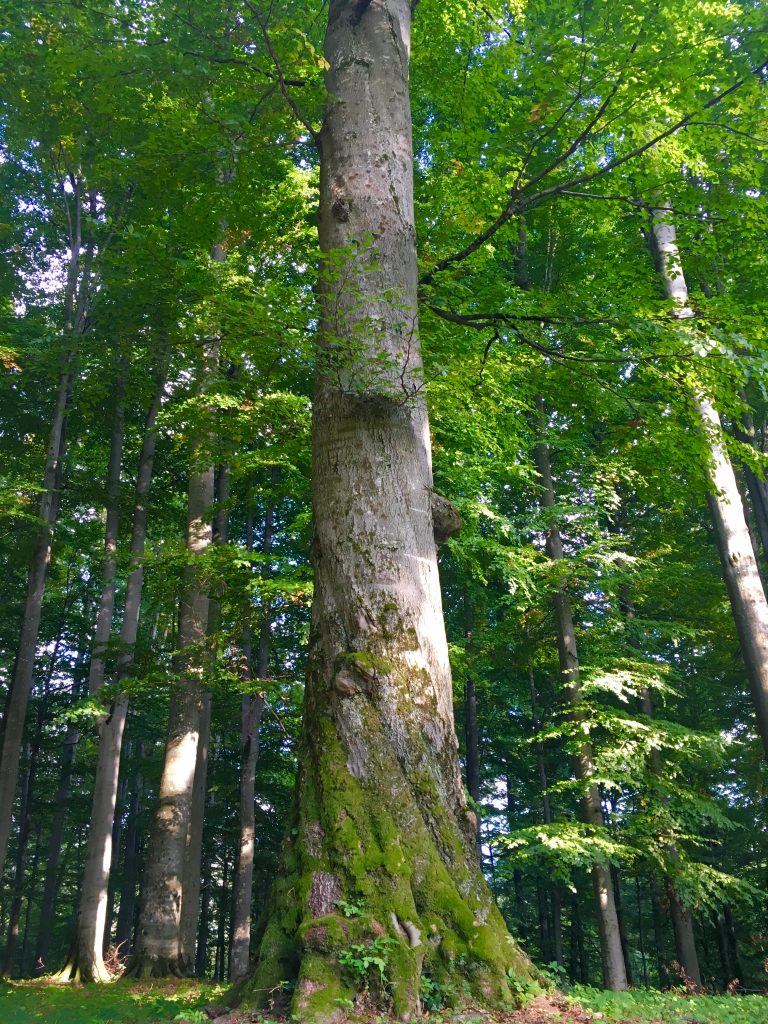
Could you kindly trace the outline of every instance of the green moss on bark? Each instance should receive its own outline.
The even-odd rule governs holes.
[[[307,1021],[336,1021],[356,997],[355,980],[338,959],[350,947],[368,945],[385,936],[395,940],[386,947],[388,985],[385,993],[368,993],[401,1018],[418,1012],[421,975],[425,972],[441,985],[448,1001],[458,1004],[469,998],[483,1004],[514,1004],[515,997],[508,983],[507,970],[523,978],[533,978],[534,971],[512,941],[481,875],[470,830],[441,807],[438,786],[427,768],[407,779],[388,748],[374,706],[361,695],[358,712],[366,732],[368,754],[364,780],[353,775],[332,717],[326,716],[313,721],[311,743],[306,738],[295,823],[285,849],[282,874],[276,886],[271,917],[262,940],[256,972],[240,994],[246,1007],[263,1008],[281,981],[295,982],[291,1010]],[[360,914],[344,915],[343,906],[361,906]]]

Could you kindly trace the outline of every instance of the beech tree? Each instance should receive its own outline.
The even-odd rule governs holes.
[[[293,1010],[308,1019],[332,1019],[339,999],[354,995],[338,957],[353,935],[359,940],[391,935],[393,1006],[399,1016],[417,1013],[422,971],[443,983],[457,982],[457,960],[469,966],[463,973],[477,998],[487,1001],[510,999],[507,970],[525,977],[531,970],[510,937],[479,869],[474,816],[468,809],[459,774],[448,659],[437,570],[436,544],[456,529],[459,517],[433,489],[429,432],[419,346],[410,105],[407,91],[412,11],[406,0],[336,1],[330,3],[326,42],[328,106],[317,140],[321,164],[319,234],[321,248],[319,365],[313,409],[314,596],[297,797],[297,818],[275,889],[273,909],[259,946],[257,970],[244,998],[256,1004],[287,975],[297,976]],[[359,918],[345,919],[342,907],[360,900],[364,908]]]

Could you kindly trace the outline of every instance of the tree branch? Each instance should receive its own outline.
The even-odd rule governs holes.
[[[245,0],[246,7],[251,11],[260,29],[265,45],[274,65],[280,92],[296,118],[306,129],[319,152],[321,144],[320,134],[300,110],[289,89],[289,81],[285,77],[278,57],[273,45],[266,26],[256,5],[250,0]]]
[[[694,121],[695,112],[687,114],[648,141],[590,173],[586,173],[533,194],[525,194],[527,189],[561,162],[559,158],[552,166],[525,185],[512,190],[507,204],[497,218],[479,235],[461,250],[440,260],[434,267],[420,278],[420,285],[431,284],[436,274],[465,259],[476,251],[493,236],[515,215],[521,213],[527,208],[548,198],[558,195],[601,177],[627,162],[636,158]],[[768,68],[767,60],[745,76],[708,100],[700,109],[707,110],[717,105],[745,84],[751,77],[763,74]],[[583,131],[579,137],[582,142],[587,140]]]

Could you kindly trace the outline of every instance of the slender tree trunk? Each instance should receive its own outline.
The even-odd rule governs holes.
[[[210,692],[204,692],[203,697],[192,803],[182,886],[184,897],[182,901],[180,926],[182,958],[191,970],[194,964],[200,907],[201,865],[207,784],[208,761],[212,707],[212,696]],[[229,515],[227,506],[230,496],[230,469],[228,465],[221,465],[214,479],[214,495],[218,507],[213,519],[212,530],[213,544],[227,544]],[[217,654],[216,634],[219,628],[221,615],[220,594],[215,592],[209,599],[207,631],[212,640],[210,644],[210,659],[215,662]]]
[[[768,757],[768,606],[733,469],[724,444],[722,427],[715,405],[702,391],[695,396],[697,411],[709,449],[709,475],[711,487],[708,503],[722,563],[724,576],[754,704],[758,731],[762,741],[764,752]],[[669,209],[663,206],[654,210],[652,230],[657,261],[666,296],[675,303],[675,314],[682,322],[693,317],[677,244],[676,233]]]
[[[210,511],[214,498],[214,467],[210,465],[192,473],[189,483],[187,545],[190,560],[185,573],[185,587],[181,603],[178,640],[180,677],[171,690],[168,735],[156,809],[148,847],[135,949],[125,975],[141,978],[190,974],[194,965],[183,955],[181,926],[184,868],[190,829],[197,762],[197,752],[204,701],[202,686],[203,669],[207,653],[205,642],[208,622],[209,600],[197,563],[212,541]],[[205,388],[212,378],[215,366],[215,346],[208,344],[206,348],[206,362],[201,387]]]
[[[605,988],[621,991],[628,986],[613,886],[610,871],[605,865],[595,862],[591,869],[596,905]],[[565,588],[561,585],[553,595],[557,627],[560,668],[570,707],[571,719],[577,726],[584,720],[584,711],[581,702],[578,652],[571,603]],[[584,740],[573,762],[577,778],[586,783],[580,806],[582,820],[588,825],[602,828],[604,821],[599,792],[596,785],[590,781],[594,773],[592,748],[589,742]],[[556,502],[547,445],[543,441],[536,447],[536,463],[542,486],[542,503],[545,508],[553,508]],[[553,522],[548,528],[546,540],[547,553],[553,561],[562,561],[564,557],[562,539],[557,525]],[[539,409],[543,416],[543,401],[539,400]]]
[[[6,977],[11,973],[15,951],[18,940],[26,872],[27,849],[31,828],[33,793],[37,765],[47,714],[49,689],[57,661],[63,634],[63,622],[59,634],[50,657],[49,666],[38,708],[36,727],[30,747],[27,768],[24,778],[19,816],[19,830],[17,838],[14,879],[13,883],[6,944],[0,969],[0,977]]]
[[[724,909],[724,917],[729,954],[729,958],[735,972],[737,978],[743,987],[745,979],[744,968],[739,951],[732,910],[728,905]]]
[[[54,919],[54,910],[60,877],[61,854],[65,831],[65,826],[71,790],[72,774],[76,750],[81,735],[75,724],[70,722],[67,726],[64,739],[59,783],[54,800],[54,813],[48,845],[45,873],[34,959],[35,963],[34,971],[38,974],[44,974]],[[73,695],[76,699],[82,695],[82,667],[87,657],[87,640],[81,642],[73,673]],[[85,601],[83,610],[85,619],[89,610]]]
[[[115,408],[106,481],[106,516],[104,558],[102,573],[102,589],[95,627],[88,682],[89,694],[98,692],[104,683],[107,648],[111,633],[115,601],[120,502],[120,489],[124,428],[124,408],[123,403],[124,381],[121,368],[116,389]]]
[[[465,684],[465,712],[466,776],[467,790],[474,804],[473,810],[476,814],[479,842],[480,818],[478,809],[481,797],[480,778],[479,741],[477,718],[477,705],[475,681],[472,677],[468,677]]]
[[[711,916],[717,943],[719,959],[721,968],[721,987],[725,991],[734,976],[729,963],[727,940],[726,935],[725,920],[723,914],[713,909]]]
[[[67,962],[58,975],[60,980],[109,981],[111,977],[103,961],[103,945],[112,855],[112,834],[116,804],[123,734],[128,710],[128,695],[118,693],[105,717],[99,724],[99,750],[75,938]],[[131,541],[130,571],[126,586],[117,671],[117,683],[130,674],[138,630],[143,574],[143,562],[147,522],[147,503],[152,477],[156,444],[155,422],[163,393],[165,376],[163,370],[146,421],[144,438],[138,467]]]
[[[227,962],[226,951],[227,918],[228,874],[229,864],[225,851],[223,858],[222,871],[222,882],[219,897],[215,978],[220,983],[226,979],[226,966]]]
[[[119,783],[115,814],[114,813],[111,841],[111,860],[102,948],[105,957],[110,947],[114,920],[114,905],[116,890],[115,869],[119,863],[121,842],[123,835],[123,825],[122,818],[127,790],[127,781],[124,777]]]
[[[449,503],[434,496],[417,324],[417,271],[412,189],[413,162],[408,84],[411,6],[408,0],[330,0],[325,49],[329,101],[320,140],[321,164],[319,231],[324,264],[319,279],[321,348],[313,409],[314,597],[295,818],[253,979],[240,992],[257,1005],[281,980],[296,978],[292,1011],[309,1023],[338,1016],[338,999],[354,998],[356,985],[339,961],[339,950],[348,947],[350,928],[336,901],[363,899],[366,910],[353,924],[357,941],[386,932],[397,942],[390,957],[391,999],[396,1016],[418,1013],[421,969],[447,983],[467,956],[476,968],[461,979],[485,1002],[511,997],[506,968],[525,976],[531,969],[508,935],[482,874],[460,776],[435,543],[458,518]]]
[[[551,954],[553,959],[559,964],[563,964],[562,913],[562,889],[556,884],[550,889],[550,902],[552,910],[552,945]],[[548,782],[543,743],[539,740],[536,745],[539,780],[542,800],[543,823],[550,826],[554,821],[548,787]],[[536,689],[533,667],[529,665],[529,686],[531,698],[532,720],[532,726],[534,734],[539,734],[541,727],[541,723],[538,712],[538,697]]]
[[[40,859],[42,831],[42,825],[38,824],[36,830],[34,851],[28,886],[27,887],[25,916],[23,934],[19,962],[19,972],[21,977],[25,977],[30,973],[26,969],[29,945],[32,910],[34,901],[33,896],[37,890],[37,878]]]
[[[81,177],[74,173],[69,176],[71,203],[61,181],[61,188],[69,225],[69,257],[64,295],[63,355],[49,433],[39,509],[40,529],[33,550],[28,575],[27,591],[12,679],[4,711],[0,765],[0,877],[4,870],[10,832],[26,712],[33,683],[34,666],[45,586],[59,506],[59,496],[66,440],[66,419],[71,397],[76,353],[77,338],[86,331],[95,243],[92,238],[87,243],[83,254],[83,223],[84,203],[89,202],[91,217],[97,214],[95,192],[87,200]]]
[[[210,921],[211,891],[212,880],[211,875],[211,863],[209,857],[203,865],[203,869],[201,889],[201,908],[196,949],[195,972],[196,976],[202,978],[206,976],[208,965],[208,945]]]
[[[141,768],[141,762],[143,755],[143,745],[140,740],[136,746],[136,766],[132,777],[125,835],[123,869],[120,890],[120,901],[116,928],[115,943],[121,955],[130,954],[136,915],[136,889],[138,877],[138,862],[140,847],[139,819],[143,789],[143,776]]]
[[[12,814],[19,768],[19,758],[28,704],[33,682],[35,657],[41,617],[44,591],[59,503],[58,499],[65,448],[65,423],[72,380],[73,355],[67,353],[64,369],[60,375],[53,418],[50,430],[42,493],[38,515],[42,523],[34,547],[28,575],[27,592],[16,659],[4,713],[0,762],[0,877],[4,869],[12,820]]]
[[[240,839],[239,851],[233,896],[231,957],[230,970],[232,980],[237,981],[248,972],[251,929],[251,913],[255,843],[255,775],[259,752],[259,733],[263,702],[259,693],[248,692],[242,695],[241,709]],[[270,623],[270,608],[265,603],[262,608],[256,671],[256,679],[266,681],[269,671]],[[245,613],[242,649],[244,670],[247,684],[253,682],[250,604]],[[274,502],[269,500],[266,508],[262,544],[262,554],[268,557],[271,551],[274,527]],[[252,514],[249,507],[246,525],[246,546],[250,552],[253,547],[253,529]],[[263,573],[268,574],[266,564]]]
[[[31,749],[27,770],[23,777],[21,805],[19,815],[19,829],[17,840],[14,877],[7,930],[6,943],[0,968],[0,979],[11,975],[16,947],[18,940],[24,889],[27,847],[30,833],[32,794],[32,790],[42,728],[38,728],[38,733]]]
[[[619,931],[628,987],[634,985],[633,975],[626,932],[623,908],[621,885],[621,877],[619,872],[614,865],[611,865],[611,872]]]
[[[744,473],[749,497],[763,552],[764,558],[768,560],[768,483],[764,480],[759,479],[750,466],[744,464]],[[743,417],[741,429],[737,429],[736,433],[740,440],[755,447],[756,442],[754,422],[751,413]]]

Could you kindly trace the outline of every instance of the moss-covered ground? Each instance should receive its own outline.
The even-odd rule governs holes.
[[[110,985],[68,986],[33,983],[0,984],[0,1024],[173,1024],[208,1024],[203,1007],[222,1004],[226,988],[189,981],[159,981],[139,984],[119,983]],[[768,1024],[768,996],[711,996],[637,990],[621,993],[610,993],[578,986],[565,997],[526,993],[527,1005],[520,1011],[494,1014],[470,1008],[459,1013],[434,1011],[424,1016],[424,1024],[619,1024]],[[268,1015],[252,1013],[235,1015],[218,1019],[224,1024],[273,1024]],[[391,1024],[385,1016],[371,1014],[356,1018],[364,1024]]]

